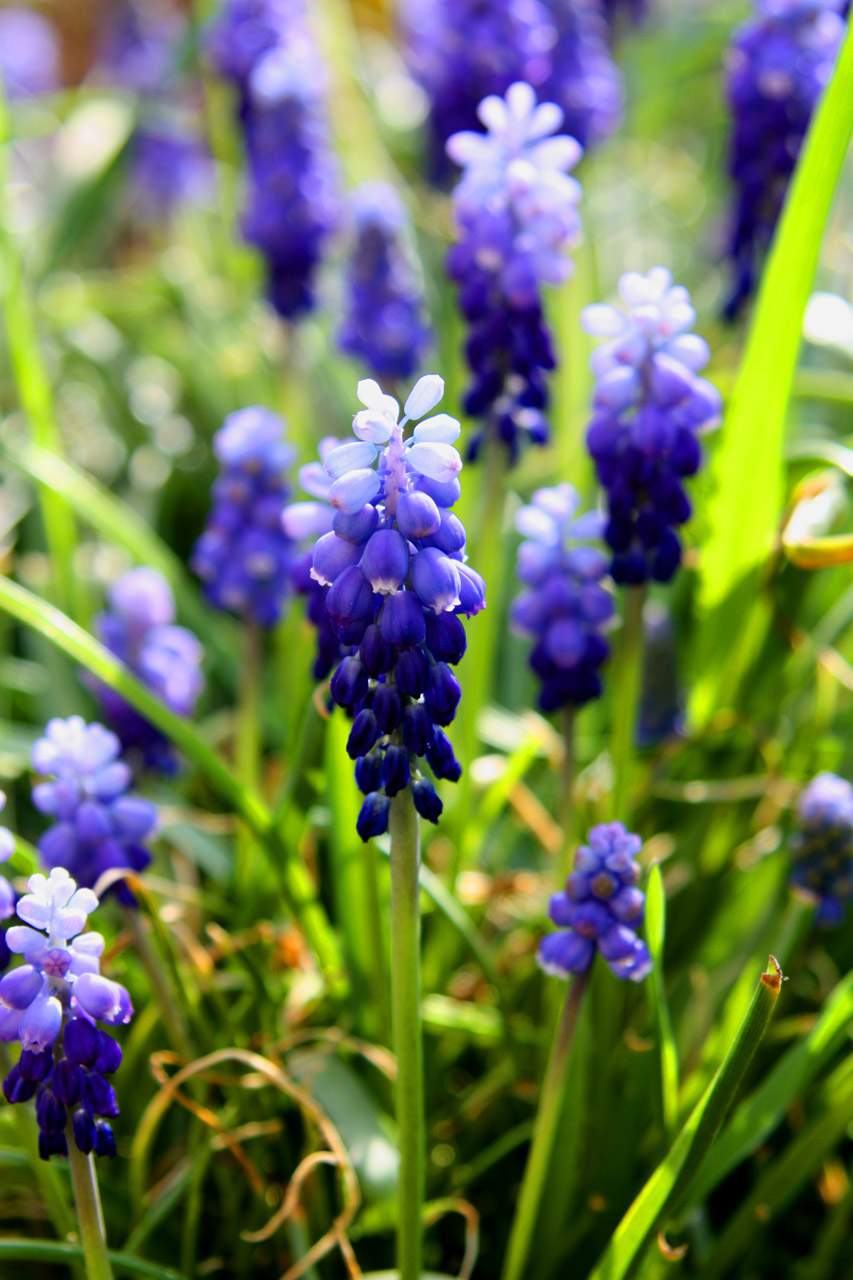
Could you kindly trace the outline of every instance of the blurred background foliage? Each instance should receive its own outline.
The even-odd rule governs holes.
[[[680,1067],[677,1115],[683,1119],[719,1065],[771,950],[791,977],[728,1130],[672,1236],[690,1245],[677,1264],[654,1250],[641,1275],[840,1278],[851,1275],[853,936],[848,928],[818,934],[788,892],[790,807],[802,783],[823,768],[853,774],[853,593],[848,566],[802,571],[775,553],[764,564],[760,589],[771,621],[738,688],[708,718],[641,755],[627,821],[664,874],[667,926],[659,997],[596,971],[580,1027],[529,1279],[588,1273],[637,1190],[666,1150],[657,998],[666,994]],[[199,734],[230,759],[242,643],[236,623],[206,611],[184,563],[204,523],[214,468],[209,442],[228,411],[256,402],[281,410],[304,462],[324,435],[346,433],[360,369],[336,352],[333,329],[342,284],[339,252],[324,265],[319,311],[287,331],[263,300],[260,263],[237,234],[243,179],[228,92],[201,61],[192,28],[179,57],[218,163],[209,199],[180,206],[165,223],[144,217],[129,177],[129,143],[138,121],[156,110],[97,74],[98,43],[112,0],[44,7],[61,31],[66,89],[12,104],[1,207],[5,269],[16,259],[30,295],[56,435],[35,448],[8,359],[0,360],[0,551],[5,571],[88,627],[109,582],[133,563],[160,557],[176,581],[179,619],[199,631],[208,656]],[[474,621],[500,638],[496,680],[482,705],[465,704],[455,731],[466,779],[445,793],[446,821],[425,833],[424,931],[430,1269],[459,1274],[480,1221],[477,1278],[498,1275],[559,993],[533,963],[561,839],[562,737],[538,712],[524,644],[507,629],[516,543],[511,516],[537,485],[569,479],[593,502],[596,483],[582,444],[591,386],[579,309],[613,293],[620,272],[665,263],[689,289],[714,356],[708,375],[729,395],[748,325],[724,327],[727,118],[721,84],[724,52],[746,3],[658,3],[646,27],[620,31],[616,52],[627,85],[625,126],[582,163],[584,237],[574,279],[548,299],[561,348],[551,448],[529,451],[511,478],[500,557],[500,605]],[[282,838],[310,870],[341,940],[351,991],[345,997],[319,970],[257,849],[237,895],[232,876],[237,823],[195,768],[150,788],[163,813],[145,912],[155,920],[199,1054],[230,1045],[262,1054],[311,1098],[350,1152],[363,1203],[347,1230],[364,1271],[389,1266],[396,1168],[385,996],[374,963],[383,950],[366,901],[343,723],[317,716],[310,673],[313,641],[296,600],[268,646],[264,675],[262,792],[272,803],[288,788]],[[313,1171],[290,1222],[258,1243],[247,1240],[281,1205],[289,1179],[315,1138],[316,1117],[279,1088],[223,1062],[214,1082],[156,1112],[168,1074],[161,1015],[116,911],[113,970],[130,988],[139,1014],[124,1039],[118,1160],[100,1176],[112,1246],[184,1276],[276,1277],[327,1229],[342,1200],[334,1169]],[[440,370],[456,407],[464,377],[453,297],[440,265],[451,233],[447,202],[422,180],[422,94],[406,77],[383,0],[316,0],[311,13],[330,68],[334,123],[347,182],[392,176],[411,209],[438,346],[426,367]],[[835,200],[787,417],[786,492],[831,463],[849,475],[853,461],[853,169],[847,164]],[[29,801],[29,748],[49,715],[95,712],[75,666],[37,632],[0,617],[0,783],[9,794],[8,825],[34,843],[42,827]],[[18,1116],[0,1109],[1,1232],[50,1241],[50,1190],[67,1203],[65,1172],[29,1165]],[[672,615],[675,651],[662,660],[686,699],[707,658],[698,648],[697,571],[708,531],[709,468],[696,480],[685,565],[673,587],[655,591]],[[607,815],[613,688],[578,717],[575,832]],[[36,493],[44,480],[73,512],[67,600],[59,567],[47,556]],[[471,466],[462,497],[475,566],[484,493]],[[335,1253],[305,1273],[317,1279],[346,1274]],[[839,481],[836,528],[850,525],[844,481]],[[35,1258],[32,1275],[55,1274],[55,1264]],[[0,1275],[20,1272],[0,1249]]]

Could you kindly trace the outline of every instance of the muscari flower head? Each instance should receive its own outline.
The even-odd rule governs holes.
[[[843,922],[853,890],[853,786],[847,781],[827,771],[816,776],[800,795],[797,805],[797,829],[789,842],[795,858],[791,873],[791,884],[817,906],[816,919],[823,926],[837,926]]]
[[[10,1104],[36,1099],[35,1108],[39,1129],[39,1153],[43,1159],[67,1153],[66,1134],[70,1115],[73,1140],[80,1151],[113,1157],[116,1146],[108,1119],[119,1114],[114,1090],[106,1078],[121,1065],[121,1048],[111,1036],[97,1027],[99,1021],[111,1026],[127,1023],[134,1012],[125,987],[99,973],[104,940],[100,933],[83,932],[88,917],[99,901],[89,888],[80,888],[63,867],[53,867],[48,877],[37,873],[27,880],[29,892],[17,904],[18,923],[6,931],[9,950],[22,956],[24,963],[0,977],[0,1040],[20,1043],[21,1057],[3,1081],[3,1093]]]
[[[131,782],[130,768],[119,759],[120,743],[116,735],[98,723],[86,724],[80,716],[50,720],[42,737],[33,746],[32,761],[35,771],[46,779],[34,786],[32,796],[35,807],[55,821],[38,842],[38,848],[48,868],[61,868],[87,889],[93,887],[104,873],[115,870],[141,871],[148,865],[151,855],[144,843],[156,826],[156,808],[152,803],[128,793]],[[136,902],[127,886],[119,881],[113,891],[126,906]]]
[[[608,644],[602,633],[613,615],[612,596],[600,585],[607,572],[608,559],[599,549],[587,544],[601,537],[602,519],[595,511],[578,516],[579,496],[570,484],[536,491],[531,504],[518,510],[515,525],[524,538],[518,551],[517,575],[526,588],[512,604],[512,622],[521,633],[536,639],[529,663],[541,682],[539,705],[546,713],[563,706],[579,706],[601,694],[599,669],[610,653]]]
[[[608,510],[605,538],[613,552],[610,573],[618,583],[639,584],[648,580],[669,581],[681,562],[681,545],[676,531],[692,513],[682,480],[696,472],[702,460],[698,433],[719,423],[720,397],[714,386],[696,374],[710,359],[706,342],[688,331],[695,317],[686,288],[671,285],[670,272],[659,266],[644,276],[633,271],[622,276],[618,287],[626,309],[602,304],[586,307],[581,320],[586,332],[609,340],[595,351],[591,362],[597,381],[586,441],[607,496]]]
[[[404,0],[401,12],[405,56],[412,76],[423,88],[429,101],[429,140],[432,177],[440,180],[447,172],[444,146],[452,133],[477,127],[477,107],[487,95],[503,95],[514,82],[523,81],[533,86],[543,99],[556,101],[564,111],[564,130],[587,147],[607,136],[621,120],[622,84],[607,47],[607,26],[597,0]]]
[[[736,30],[727,60],[727,96],[733,120],[727,169],[735,191],[735,204],[726,249],[732,265],[733,285],[724,313],[733,320],[754,290],[762,260],[768,248],[811,116],[831,75],[844,35],[847,0],[756,0],[754,16]]]
[[[151,222],[163,222],[178,206],[203,203],[212,193],[213,167],[208,150],[196,133],[179,122],[165,121],[141,128],[134,134],[131,147],[132,196],[135,210]]]
[[[425,319],[422,283],[408,241],[410,233],[405,207],[392,185],[378,181],[361,186],[350,199],[352,241],[347,267],[345,311],[338,333],[338,343],[345,353],[362,361],[376,378],[409,379],[421,365],[432,334]]]
[[[213,440],[213,449],[222,469],[212,488],[212,506],[205,530],[196,544],[189,564],[204,584],[205,596],[214,607],[231,612],[264,628],[276,625],[289,591],[294,547],[281,525],[281,512],[288,495],[284,472],[293,460],[294,451],[284,438],[285,425],[281,417],[261,406],[254,406],[231,413]]]
[[[542,287],[566,280],[573,266],[565,251],[579,239],[581,225],[577,207],[582,189],[568,173],[581,156],[581,146],[569,136],[552,136],[562,120],[562,110],[552,102],[538,105],[532,87],[516,82],[504,98],[488,97],[478,107],[486,133],[462,132],[450,138],[447,151],[464,169],[452,199],[458,237],[448,256],[448,272],[459,288],[459,304],[468,326],[466,354],[473,377],[465,398],[466,413],[483,419],[483,430],[471,444],[474,453],[484,433],[503,443],[514,460],[524,439],[544,445],[549,431],[545,413],[548,403],[547,373],[555,366],[555,357],[542,306]]]
[[[113,583],[108,592],[108,609],[95,618],[94,629],[102,643],[114,654],[178,716],[190,717],[204,685],[201,664],[204,651],[192,632],[175,624],[175,603],[171,588],[161,574],[152,568],[140,567],[130,571]],[[173,772],[176,766],[176,757],[170,743],[153,725],[116,693],[98,681],[91,681],[106,721],[119,737],[123,752],[140,753],[147,767]]]
[[[301,544],[307,548],[295,556],[291,569],[291,581],[294,591],[305,598],[307,618],[317,632],[317,654],[313,668],[314,679],[324,680],[345,654],[331,621],[326,604],[326,598],[330,588],[328,583],[319,581],[313,571],[313,548],[318,538],[332,532],[334,511],[327,498],[332,482],[323,465],[328,454],[342,443],[338,438],[326,437],[319,443],[320,460],[305,465],[299,469],[299,485],[310,498],[288,504],[281,515],[284,533],[296,544]]]
[[[537,956],[538,963],[546,973],[563,978],[589,970],[597,950],[618,978],[639,982],[650,974],[652,963],[647,946],[637,934],[643,923],[645,896],[638,887],[640,868],[635,859],[642,847],[642,841],[618,821],[593,827],[588,834],[589,843],[578,848],[572,873],[567,878],[565,890],[552,896],[549,908],[550,918],[561,930],[546,936],[541,942]]]
[[[233,80],[239,91],[239,116],[244,135],[248,164],[248,199],[243,221],[243,237],[260,251],[266,260],[269,300],[281,316],[291,320],[314,306],[314,278],[325,244],[338,216],[338,168],[331,146],[327,117],[324,69],[311,36],[303,4],[298,0],[231,0],[225,6],[207,44],[212,58],[222,74]]]
[[[6,94],[11,99],[26,98],[54,91],[59,87],[61,76],[60,45],[56,28],[47,18],[31,9],[10,7],[0,10],[0,73]]]
[[[391,797],[409,786],[419,814],[435,823],[443,807],[430,780],[421,771],[425,759],[435,777],[457,781],[461,771],[443,727],[452,723],[462,691],[451,669],[463,656],[467,639],[460,615],[473,615],[485,606],[485,583],[466,563],[464,527],[451,510],[461,494],[458,478],[462,463],[454,444],[460,433],[458,421],[443,413],[425,417],[442,398],[445,383],[435,374],[420,378],[405,402],[402,419],[398,402],[370,379],[358,383],[358,396],[365,408],[354,417],[355,439],[327,453],[324,467],[332,482],[327,496],[335,512],[332,530],[319,539],[313,553],[313,577],[330,588],[325,602],[337,637],[348,650],[331,678],[331,697],[354,716],[347,749],[356,764],[356,781],[366,797],[357,824],[363,840],[387,830]],[[403,434],[409,421],[418,423],[408,438]]]

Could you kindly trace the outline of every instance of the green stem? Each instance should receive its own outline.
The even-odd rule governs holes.
[[[625,809],[631,795],[634,757],[634,733],[642,680],[642,664],[644,643],[643,626],[643,609],[646,591],[644,586],[629,587],[626,595],[622,634],[613,682],[613,703],[611,749],[613,776],[612,806],[614,816],[621,820],[628,816]]]
[[[145,971],[158,1004],[164,1027],[175,1052],[188,1063],[195,1056],[188,1036],[187,1026],[171,983],[158,954],[152,944],[138,910],[130,908],[125,913],[125,921],[133,939],[135,950]],[[157,909],[152,902],[152,913]]]
[[[75,1201],[78,1225],[86,1263],[87,1280],[113,1280],[113,1271],[107,1252],[103,1218],[92,1154],[87,1155],[79,1151],[74,1141],[72,1123],[69,1117],[67,1132],[68,1156]]]
[[[418,870],[420,857],[418,819],[409,788],[392,798],[390,818],[391,861],[392,999],[393,1042],[397,1062],[396,1105],[400,1150],[400,1169],[398,1199],[397,1254],[399,1280],[421,1280],[422,1209],[425,1183],[425,1139],[422,1043],[420,1004],[420,927]]]
[[[261,755],[262,749],[260,719],[261,693],[261,631],[253,622],[246,622],[244,628],[244,644],[234,749],[235,769],[238,778],[247,789],[258,792],[261,769]],[[235,888],[239,897],[244,898],[252,882],[252,867],[256,851],[256,841],[250,829],[243,826],[238,830],[236,842]]]
[[[514,1217],[501,1280],[523,1280],[557,1132],[563,1103],[567,1067],[580,1010],[589,981],[589,971],[574,976],[568,990],[552,1046],[540,1097],[533,1137]]]
[[[559,822],[562,832],[562,841],[557,860],[557,870],[558,884],[562,886],[571,868],[571,856],[575,838],[575,827],[576,819],[574,801],[574,792],[576,776],[575,739],[575,709],[569,705],[563,712],[563,731],[564,753],[560,776],[560,793],[558,806]]]
[[[387,1045],[391,1043],[391,1013],[389,1001],[388,972],[382,906],[379,885],[379,875],[380,857],[379,852],[372,841],[366,841],[361,849],[364,897],[367,908],[367,928],[369,936],[371,967],[370,982],[375,1013],[378,1023],[381,1043]]]

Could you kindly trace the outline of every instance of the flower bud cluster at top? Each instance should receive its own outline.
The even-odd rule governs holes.
[[[157,811],[153,803],[127,793],[131,782],[131,770],[119,757],[120,745],[117,736],[98,723],[87,725],[79,716],[48,721],[44,737],[35,742],[32,752],[33,769],[47,780],[35,784],[32,795],[34,806],[55,821],[38,841],[38,849],[48,869],[64,868],[80,885],[91,889],[105,873],[114,870],[143,871],[152,857],[144,843],[156,827]],[[113,890],[124,905],[133,905],[136,899],[121,880]]]
[[[540,967],[547,973],[564,978],[589,970],[597,950],[618,978],[639,982],[650,974],[652,962],[647,946],[637,934],[643,923],[645,896],[637,886],[641,872],[635,859],[642,849],[642,841],[619,821],[593,827],[588,834],[589,844],[578,847],[572,872],[567,878],[565,890],[552,896],[549,908],[550,919],[562,930],[546,936],[541,942],[537,957]]]
[[[824,926],[837,926],[843,923],[853,891],[853,785],[833,773],[825,772],[816,776],[800,795],[797,805],[797,828],[790,841],[795,860],[791,872],[791,884],[816,904],[816,920]]]
[[[452,199],[458,240],[448,254],[448,273],[459,287],[459,304],[468,326],[466,355],[473,377],[465,398],[465,412],[483,420],[483,431],[472,441],[471,454],[475,453],[484,434],[504,445],[513,461],[526,439],[544,445],[550,432],[545,414],[549,399],[546,373],[555,367],[554,347],[543,315],[542,286],[566,280],[573,266],[565,251],[579,240],[581,226],[577,207],[581,192],[578,182],[567,173],[581,157],[581,147],[572,137],[552,135],[562,122],[562,110],[552,102],[537,105],[535,91],[526,83],[515,83],[504,98],[487,97],[477,109],[486,133],[464,132],[451,136],[447,152],[464,169]]]
[[[294,457],[294,450],[284,439],[285,423],[279,416],[261,406],[252,406],[230,414],[212,442],[214,451],[222,469],[212,488],[213,503],[205,530],[194,547],[190,565],[203,583],[207,600],[213,605],[263,627],[271,627],[279,620],[289,590],[294,547],[281,525],[281,512],[289,494],[284,474]]]
[[[727,318],[734,318],[755,289],[762,259],[768,249],[813,111],[830,78],[844,35],[848,0],[755,0],[753,17],[737,29],[727,58],[727,96],[733,119],[727,168],[735,190],[735,203],[727,245],[733,273],[732,290],[726,305]]]
[[[435,776],[456,781],[461,771],[442,727],[453,721],[461,690],[450,667],[461,659],[467,642],[460,616],[474,614],[485,606],[485,584],[465,562],[465,528],[451,510],[460,495],[461,459],[454,445],[461,431],[457,421],[444,413],[424,418],[442,398],[445,383],[436,374],[420,378],[405,402],[402,420],[398,402],[370,379],[358,383],[358,396],[365,408],[354,416],[355,441],[340,445],[326,454],[325,469],[332,481],[327,495],[334,510],[333,529],[318,540],[313,555],[313,577],[329,588],[326,603],[333,629],[347,651],[331,679],[333,700],[354,716],[347,749],[356,764],[356,781],[366,797],[357,824],[363,840],[387,830],[391,798],[409,786],[419,814],[436,822],[442,807],[432,783],[420,772],[424,758]],[[408,440],[403,435],[408,421],[418,422]]]
[[[95,1025],[100,1021],[110,1025],[128,1023],[134,1010],[125,987],[99,974],[105,939],[97,932],[83,932],[87,917],[99,903],[91,889],[79,888],[64,868],[53,868],[48,877],[37,873],[27,880],[29,892],[17,904],[17,916],[23,923],[7,929],[7,942],[11,951],[22,955],[24,963],[0,977],[0,1040],[20,1042],[21,1056],[2,1083],[8,1103],[26,1102],[34,1097],[39,1131],[39,1153],[43,1159],[67,1153],[66,1128],[70,1112],[74,1142],[80,1151],[113,1157],[116,1149],[109,1119],[119,1114],[114,1090],[106,1078],[121,1064],[121,1049],[114,1039]]]
[[[409,379],[422,365],[425,352],[431,341],[431,331],[425,317],[422,283],[413,252],[408,242],[411,233],[405,206],[393,186],[384,182],[364,184],[350,197],[351,244],[346,273],[346,295],[343,318],[338,333],[338,342],[343,352],[363,362],[373,376],[380,379]]]
[[[201,670],[202,648],[194,634],[185,628],[175,625],[175,603],[171,588],[161,574],[152,568],[141,567],[129,571],[112,584],[108,592],[108,608],[94,619],[94,629],[102,643],[116,656],[177,715],[190,717],[205,685]],[[125,753],[140,753],[147,767],[173,773],[176,766],[176,752],[165,736],[119,695],[99,681],[91,679],[104,718],[117,735]]]
[[[593,353],[591,364],[597,379],[586,442],[607,495],[608,515],[604,536],[613,553],[610,571],[616,583],[631,584],[670,580],[681,562],[681,545],[676,530],[691,516],[691,506],[682,482],[698,470],[702,456],[697,433],[718,424],[721,404],[718,391],[697,373],[710,359],[709,347],[701,337],[688,332],[696,317],[686,289],[672,285],[669,271],[659,266],[644,276],[633,271],[622,276],[618,287],[626,309],[599,303],[584,309],[581,322],[588,333],[608,340]]]
[[[579,706],[601,695],[599,669],[608,656],[610,647],[601,633],[613,616],[613,597],[600,585],[608,570],[608,558],[597,548],[584,544],[601,537],[602,521],[597,512],[576,515],[580,497],[570,484],[536,491],[531,504],[518,510],[515,525],[524,538],[518,551],[517,575],[527,588],[513,603],[511,617],[515,628],[537,641],[528,661],[541,682],[539,705],[546,713],[564,706]]]
[[[338,218],[338,165],[331,146],[327,117],[325,72],[310,32],[304,0],[227,0],[208,37],[208,54],[220,73],[235,84],[239,93],[239,114],[247,150],[249,189],[243,224],[244,238],[259,249],[266,261],[270,301],[280,315],[291,320],[314,306],[314,278],[326,239]]]
[[[623,94],[622,78],[611,57],[608,44],[609,31],[600,0],[402,0],[401,17],[404,52],[412,76],[423,88],[431,105],[428,124],[432,175],[439,180],[448,170],[443,148],[452,133],[476,127],[478,104],[489,95],[503,95],[514,82],[523,81],[533,86],[542,100],[557,102],[565,116],[564,130],[587,148],[606,138],[621,122]]]
[[[332,482],[323,465],[328,454],[343,442],[334,437],[327,437],[321,440],[319,447],[320,460],[306,464],[298,470],[300,487],[310,498],[288,504],[281,515],[284,533],[296,544],[307,544],[306,549],[295,556],[291,569],[291,580],[294,591],[306,598],[306,616],[317,632],[317,654],[312,673],[317,680],[325,679],[346,653],[334,629],[327,609],[326,598],[330,589],[329,584],[320,582],[312,573],[314,546],[318,538],[332,532],[334,512],[328,497]]]

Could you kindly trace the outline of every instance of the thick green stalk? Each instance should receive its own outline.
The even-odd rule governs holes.
[[[113,1271],[107,1252],[103,1219],[93,1157],[79,1151],[74,1141],[72,1123],[69,1117],[67,1130],[68,1156],[81,1242],[86,1262],[87,1280],[113,1280]]]
[[[420,984],[419,839],[418,819],[410,789],[406,789],[391,800],[390,827],[391,851],[392,1006],[393,1043],[397,1062],[396,1105],[400,1150],[400,1168],[397,1211],[397,1262],[400,1280],[421,1280],[422,1212],[425,1183],[425,1136]]]
[[[616,668],[612,682],[613,698],[611,757],[613,776],[612,809],[614,818],[624,821],[627,816],[625,807],[630,797],[633,777],[635,727],[641,689],[644,640],[643,629],[643,609],[646,592],[644,586],[629,587],[626,593],[623,626]]]
[[[558,885],[562,886],[571,868],[571,859],[576,837],[576,818],[574,802],[574,792],[576,777],[575,732],[575,709],[571,705],[563,711],[563,733],[564,753],[560,776],[560,792],[558,810],[562,839],[557,861],[557,875]]]
[[[782,984],[782,975],[771,958],[771,972],[762,974],[752,1003],[726,1057],[666,1157],[651,1176],[613,1233],[610,1244],[588,1280],[626,1280],[637,1273],[649,1244],[675,1214],[688,1196],[693,1179],[712,1144],[733,1102],[748,1067],[769,1025]]]
[[[546,1181],[562,1109],[567,1066],[583,998],[589,983],[589,971],[573,978],[566,997],[549,1058],[536,1117],[533,1141],[528,1158],[511,1231],[501,1280],[523,1280],[536,1225],[542,1194]]]

